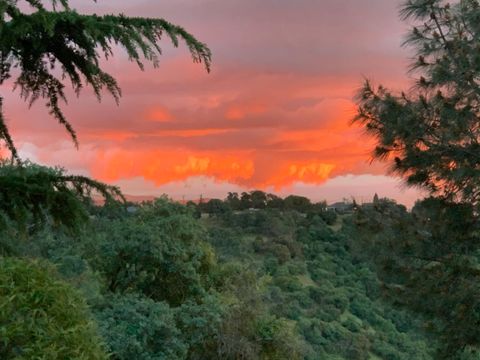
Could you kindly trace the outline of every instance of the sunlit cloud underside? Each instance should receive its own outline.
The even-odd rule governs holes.
[[[101,104],[87,90],[79,98],[71,97],[66,113],[79,134],[80,148],[76,150],[63,129],[51,119],[40,102],[30,109],[17,98],[18,94],[7,94],[5,103],[7,117],[23,156],[42,163],[66,167],[69,171],[86,174],[107,182],[120,185],[125,193],[158,195],[165,191],[174,197],[223,196],[228,192],[258,188],[283,194],[294,192],[316,199],[325,198],[333,201],[345,197],[367,197],[376,192],[410,204],[418,193],[402,189],[397,180],[386,177],[386,166],[369,162],[373,143],[360,128],[350,123],[355,114],[354,96],[365,75],[394,88],[406,87],[409,81],[404,75],[409,53],[400,46],[404,29],[398,20],[396,1],[371,0],[371,6],[349,0],[307,1],[266,1],[176,0],[131,2],[110,0],[78,7],[79,11],[164,17],[183,26],[209,45],[214,55],[212,74],[207,74],[198,64],[192,64],[186,49],[174,49],[166,43],[160,67],[142,72],[128,61],[120,49],[114,59],[105,64],[107,70],[117,78],[124,92],[119,107],[107,96]]]

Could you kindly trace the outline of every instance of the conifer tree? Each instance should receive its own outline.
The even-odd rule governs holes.
[[[412,214],[395,217],[391,207],[375,206],[376,215],[369,214],[367,223],[363,223],[362,214],[357,214],[358,229],[374,224],[380,241],[374,239],[366,242],[379,266],[379,274],[384,283],[387,295],[396,303],[406,307],[427,319],[428,329],[440,339],[437,358],[446,359],[478,358],[480,353],[479,318],[480,298],[478,257],[480,246],[479,228],[480,186],[480,2],[476,0],[460,0],[449,2],[442,0],[407,0],[400,11],[403,18],[417,22],[404,42],[415,50],[415,58],[411,65],[411,71],[418,79],[411,90],[396,94],[382,86],[374,87],[368,80],[358,95],[359,110],[355,121],[364,125],[365,129],[377,139],[374,158],[389,161],[393,172],[402,176],[408,184],[427,189],[433,197],[417,204]],[[390,225],[393,218],[395,226]]]
[[[125,49],[131,61],[136,62],[143,70],[143,59],[152,62],[154,66],[158,66],[161,53],[159,42],[166,35],[176,47],[182,41],[186,44],[195,62],[202,62],[209,71],[211,56],[210,50],[184,29],[165,20],[161,19],[127,17],[123,15],[113,16],[82,15],[70,8],[68,0],[25,0],[30,7],[28,12],[23,11],[19,0],[0,0],[0,85],[12,76],[12,69],[19,69],[19,74],[14,83],[20,90],[20,95],[31,104],[41,98],[45,100],[52,116],[66,128],[76,145],[78,145],[77,136],[71,124],[66,118],[60,107],[61,102],[66,100],[64,79],[69,79],[77,96],[85,85],[90,86],[100,101],[102,89],[107,91],[118,101],[122,93],[116,79],[101,69],[99,62],[102,54],[107,59],[113,55],[113,45],[119,45]],[[4,140],[13,157],[18,161],[18,155],[3,114],[3,98],[0,96],[0,139]]]
[[[127,52],[129,59],[143,69],[145,60],[157,68],[162,50],[159,44],[163,37],[167,37],[176,48],[182,41],[188,47],[194,62],[203,63],[207,71],[210,71],[211,53],[208,47],[182,28],[162,19],[130,17],[122,15],[81,15],[69,6],[69,0],[0,0],[0,85],[5,85],[5,81],[12,77],[21,97],[31,104],[40,99],[45,100],[50,113],[68,132],[74,143],[78,146],[77,136],[73,127],[62,111],[61,103],[67,101],[64,82],[69,81],[78,97],[85,86],[91,87],[100,101],[103,89],[111,94],[117,102],[122,94],[116,79],[103,70],[100,65],[101,56],[107,59],[114,55],[114,47],[121,47]],[[4,162],[0,163],[0,229],[13,220],[14,224],[31,227],[31,221],[44,223],[50,221],[71,227],[86,216],[82,203],[95,191],[108,199],[123,197],[118,189],[81,176],[67,176],[63,170],[47,168],[23,163],[20,159],[3,112],[3,97],[0,96],[0,139],[11,153],[12,162],[10,166]]]
[[[358,94],[359,111],[355,121],[364,125],[366,130],[378,140],[373,157],[391,161],[392,171],[405,177],[408,184],[425,188],[435,194],[451,200],[463,200],[478,203],[480,199],[480,3],[476,0],[464,0],[449,2],[442,0],[407,0],[400,13],[405,20],[412,20],[418,23],[408,34],[405,44],[414,49],[416,57],[410,66],[417,79],[413,89],[397,94],[382,86],[374,87],[368,80]]]

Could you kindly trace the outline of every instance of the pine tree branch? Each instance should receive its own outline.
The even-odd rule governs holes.
[[[208,47],[182,28],[163,19],[143,18],[108,15],[103,16],[91,15],[81,15],[70,9],[68,0],[52,0],[53,11],[47,10],[40,0],[31,0],[27,2],[36,10],[32,13],[24,13],[18,8],[16,0],[0,0],[0,56],[1,60],[0,77],[0,84],[9,77],[11,68],[17,68],[21,71],[14,84],[21,89],[21,95],[30,105],[39,99],[45,99],[52,115],[67,131],[78,148],[78,140],[73,127],[64,115],[60,107],[60,101],[67,102],[64,90],[63,78],[69,78],[77,97],[85,85],[91,87],[100,101],[104,90],[111,94],[118,104],[122,91],[115,79],[99,67],[102,54],[107,59],[113,55],[114,46],[118,45],[126,51],[130,61],[136,62],[142,70],[144,67],[143,61],[151,62],[154,67],[158,66],[162,50],[159,44],[165,35],[176,48],[182,41],[187,46],[194,62],[203,64],[209,73],[211,66],[211,53]],[[6,141],[10,151],[16,151],[7,130],[6,123],[1,122],[0,137]],[[56,77],[58,67],[61,71],[61,80]],[[57,5],[62,7],[62,11],[55,10]]]

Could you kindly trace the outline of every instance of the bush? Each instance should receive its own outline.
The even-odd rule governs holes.
[[[156,302],[141,295],[128,295],[107,297],[106,305],[97,311],[97,316],[101,330],[113,355],[111,359],[122,360],[181,359],[185,358],[187,347],[181,340],[181,332],[176,327],[173,310],[165,302]]]
[[[208,277],[215,261],[213,251],[204,239],[205,234],[190,213],[182,208],[178,210],[176,205],[161,199],[149,205],[144,205],[135,217],[115,221],[102,220],[98,222],[94,234],[88,234],[83,241],[84,253],[94,270],[98,272],[104,277],[109,291],[119,293],[138,292],[157,301],[166,301],[172,306],[178,306],[190,298],[200,298],[208,284]]]
[[[256,326],[257,337],[258,337],[262,345],[261,359],[270,360],[278,360],[285,359],[292,360],[299,359],[304,359],[307,351],[307,347],[305,343],[300,337],[295,327],[295,322],[281,318],[277,318],[273,316],[269,316],[258,319]]]
[[[62,359],[94,360],[107,358],[95,328],[90,318],[85,302],[75,290],[62,281],[58,280],[52,267],[47,263],[0,257],[0,356],[1,360],[16,359],[47,359],[51,360]]]

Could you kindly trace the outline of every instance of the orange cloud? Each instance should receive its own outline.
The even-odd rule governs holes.
[[[397,20],[395,2],[372,0],[376,6],[365,7],[359,2],[328,0],[317,2],[298,0],[294,6],[288,1],[273,5],[273,0],[257,2],[211,0],[206,6],[199,6],[195,0],[186,0],[181,2],[145,0],[140,5],[121,0],[107,12],[124,11],[128,14],[172,17],[210,45],[215,56],[212,74],[207,74],[196,64],[192,64],[185,49],[165,49],[160,68],[141,72],[120,55],[106,65],[106,70],[117,78],[124,95],[118,107],[108,97],[99,105],[94,95],[86,92],[64,109],[80,140],[80,152],[76,152],[64,130],[53,121],[41,103],[27,112],[26,106],[13,95],[5,92],[5,112],[18,146],[26,142],[25,152],[45,163],[64,166],[108,182],[144,179],[158,186],[202,176],[246,188],[285,188],[297,182],[316,185],[325,183],[328,179],[349,174],[385,174],[383,166],[368,164],[373,140],[365,136],[359,127],[350,125],[350,119],[355,115],[354,93],[362,81],[362,75],[377,74],[376,81],[401,87],[406,84],[400,40],[403,31]]]
[[[336,166],[333,164],[327,164],[315,162],[304,165],[290,165],[289,170],[289,176],[295,176],[297,179],[307,183],[316,182],[327,179],[332,171]]]
[[[250,187],[259,188],[266,188],[272,186],[277,190],[279,190],[296,182],[302,182],[308,184],[321,184],[328,180],[335,166],[334,164],[324,163],[317,161],[298,163],[280,162],[271,168],[269,172],[264,175],[260,180],[260,182],[253,182]]]
[[[205,176],[221,181],[252,188],[266,188],[272,186],[278,189],[298,181],[313,184],[320,184],[329,179],[336,165],[316,160],[311,160],[298,161],[289,157],[279,158],[274,161],[266,161],[260,158],[256,159],[253,153],[222,154],[217,152],[197,154],[171,151],[172,150],[150,151],[125,151],[117,148],[116,150],[101,151],[96,154],[96,159],[91,168],[93,176],[107,182],[113,182],[123,179],[142,177],[159,185],[165,184],[173,181],[183,181],[196,176]]]
[[[118,149],[98,153],[97,158],[91,169],[94,176],[104,181],[116,181],[125,178],[140,176],[159,185],[173,181],[187,180],[189,177],[202,175],[212,177],[218,180],[239,183],[247,181],[251,178],[254,172],[254,163],[245,156],[237,155],[205,154],[197,155],[171,151],[125,151]]]

